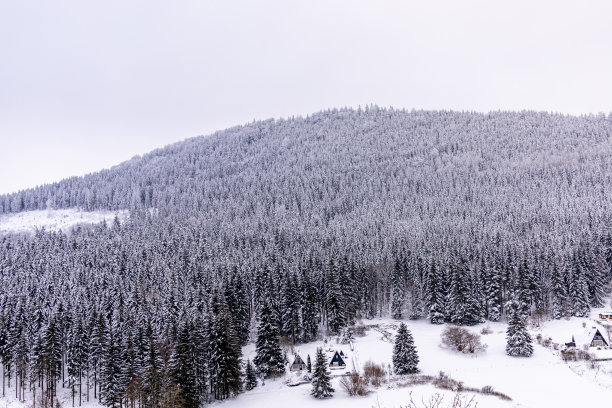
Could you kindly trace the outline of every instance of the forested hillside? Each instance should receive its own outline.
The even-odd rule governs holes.
[[[138,402],[150,407],[190,405],[232,396],[240,391],[240,345],[254,339],[259,315],[264,314],[272,330],[294,342],[308,342],[327,330],[337,334],[362,317],[380,315],[465,324],[504,319],[506,302],[518,301],[523,317],[552,318],[586,315],[592,306],[600,306],[611,277],[612,253],[612,115],[570,116],[533,112],[478,113],[403,111],[370,107],[364,110],[333,110],[302,118],[256,122],[172,145],[98,173],[0,197],[0,214],[47,208],[130,209],[130,220],[70,231],[0,236],[0,355],[4,369],[4,381],[17,396],[34,387],[52,397],[55,387],[72,387],[78,395],[99,397],[108,407]]]

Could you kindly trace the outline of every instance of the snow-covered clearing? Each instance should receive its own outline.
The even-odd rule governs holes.
[[[4,215],[0,215],[0,234],[7,233],[32,233],[39,229],[44,228],[47,230],[61,230],[66,231],[79,224],[95,224],[106,220],[109,224],[116,216],[121,220],[126,219],[130,213],[126,210],[114,211],[98,211],[88,212],[72,208],[70,209],[25,211],[17,213]]]
[[[434,325],[422,320],[406,322],[414,337],[420,360],[419,367],[423,375],[438,376],[441,371],[453,379],[462,382],[465,387],[480,389],[487,386],[510,397],[510,402],[495,396],[464,392],[462,398],[468,400],[473,397],[478,407],[504,408],[513,407],[578,407],[612,400],[612,361],[597,362],[592,369],[590,362],[563,362],[558,352],[553,346],[545,347],[534,341],[534,355],[530,358],[512,358],[505,354],[505,323],[485,323],[468,329],[479,334],[487,326],[492,332],[481,336],[482,342],[487,345],[487,350],[477,355],[462,354],[440,347],[440,335],[446,325]],[[310,384],[288,386],[300,382],[305,373],[288,372],[282,377],[266,380],[264,384],[233,399],[213,403],[220,408],[268,408],[305,407],[396,408],[409,406],[410,396],[419,408],[437,394],[445,398],[440,408],[450,407],[456,392],[438,389],[432,384],[412,386],[402,385],[408,377],[386,376],[383,384],[377,388],[370,386],[371,393],[364,397],[350,397],[340,384],[341,375],[349,372],[354,368],[361,370],[364,364],[371,360],[389,370],[393,346],[389,339],[394,335],[399,322],[391,319],[375,319],[362,321],[367,328],[364,336],[356,336],[353,348],[340,342],[335,338],[286,348],[289,362],[293,362],[293,353],[299,353],[305,362],[309,354],[314,361],[316,347],[323,347],[330,359],[335,350],[344,351],[347,368],[343,370],[331,370],[335,392],[331,399],[319,400],[310,397]],[[539,334],[545,339],[550,337],[553,343],[563,344],[576,335],[576,340],[597,321],[598,313],[608,309],[594,309],[589,317],[545,322],[539,327],[530,327],[533,339]],[[0,408],[22,408],[28,405],[15,402],[10,396],[12,390],[7,390],[8,397],[0,400]],[[72,407],[70,390],[62,390],[60,398],[63,407]],[[244,360],[254,358],[255,346],[251,343],[244,348]],[[590,349],[601,356],[611,351]],[[85,407],[96,408],[97,404],[93,401]]]
[[[489,326],[493,333],[482,335],[481,341],[488,346],[486,351],[477,355],[467,355],[448,350],[440,346],[440,335],[445,326],[432,325],[425,321],[407,321],[408,328],[412,331],[419,354],[421,374],[437,376],[441,370],[450,377],[463,383],[465,387],[478,388],[488,386],[510,397],[513,401],[506,401],[494,396],[474,395],[479,407],[572,407],[612,400],[612,384],[607,385],[594,379],[608,375],[602,372],[612,369],[612,362],[600,362],[600,372],[592,370],[584,363],[569,364],[562,361],[557,351],[534,343],[535,352],[531,358],[512,358],[505,354],[505,323],[485,323],[468,329],[480,333],[483,327]],[[347,407],[375,407],[396,408],[408,406],[410,391],[415,402],[419,407],[422,399],[428,401],[436,392],[444,396],[445,401],[441,406],[449,406],[455,393],[438,389],[431,385],[407,387],[398,386],[391,375],[390,381],[376,389],[367,397],[349,397],[339,383],[339,376],[333,380],[336,391],[332,399],[321,401],[315,400],[309,395],[310,385],[303,385],[291,388],[285,385],[286,378],[297,374],[288,374],[283,378],[266,381],[266,385],[257,387],[233,400],[219,403],[229,408],[248,407],[283,408],[289,403],[294,406]],[[334,339],[325,346],[344,351],[349,356],[346,360],[349,372],[355,365],[360,368],[369,360],[384,365],[386,370],[391,362],[392,345],[381,332],[395,332],[398,322],[388,319],[378,319],[362,322],[366,325],[378,325],[368,330],[365,337],[357,337],[353,353],[347,345],[337,344]],[[550,334],[554,341],[565,342],[571,340],[571,331],[582,326],[582,322],[590,319],[572,319],[544,323],[542,328],[531,328],[533,338],[539,333],[546,334],[549,326],[554,328],[556,338]],[[320,342],[296,346],[295,350],[305,359],[309,353],[312,358]],[[254,353],[253,345],[245,349],[245,356],[253,357]],[[583,367],[582,375],[576,372],[575,366]],[[332,375],[341,375],[340,371],[332,371]],[[465,393],[467,398],[471,398],[471,393]]]

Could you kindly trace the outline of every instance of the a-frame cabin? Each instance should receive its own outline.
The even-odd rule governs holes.
[[[305,370],[307,367],[303,360],[299,354],[295,354],[295,359],[293,363],[290,367],[290,371],[298,371]]]
[[[340,355],[338,351],[336,351],[329,365],[330,369],[342,369],[346,368],[346,364]]]
[[[605,347],[609,346],[608,342],[606,340],[599,330],[600,329],[596,329],[596,331],[593,337],[589,346],[590,347]]]

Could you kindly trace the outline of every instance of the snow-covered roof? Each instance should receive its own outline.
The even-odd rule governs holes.
[[[596,323],[592,323],[585,328],[581,328],[578,333],[574,333],[570,334],[573,335],[576,343],[576,347],[581,348],[585,345],[590,345],[590,344],[598,329],[607,343],[610,344],[610,340],[608,336],[607,330],[600,325]],[[568,343],[571,339],[571,336],[567,341]]]

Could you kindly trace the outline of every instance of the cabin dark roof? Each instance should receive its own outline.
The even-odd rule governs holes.
[[[598,329],[597,329],[594,335],[592,341],[591,339],[591,344],[593,344],[593,342],[598,340],[603,341],[606,346],[610,345],[608,343],[608,342]]]
[[[295,355],[295,361],[294,359],[293,365],[303,365],[305,364],[300,355],[298,354]]]
[[[338,351],[336,351],[330,363],[330,366],[334,365],[335,366],[344,366],[346,365],[344,361],[340,355]]]

